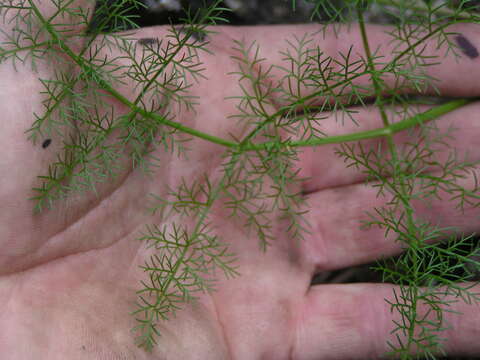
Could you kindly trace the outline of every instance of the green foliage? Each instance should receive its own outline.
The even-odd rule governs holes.
[[[151,350],[159,335],[158,322],[170,319],[184,304],[196,299],[195,293],[213,291],[215,283],[212,273],[219,267],[227,278],[238,276],[234,254],[211,232],[208,215],[214,204],[222,199],[232,217],[244,218],[246,227],[257,235],[263,250],[274,240],[271,230],[271,212],[278,211],[291,222],[288,230],[293,238],[301,239],[308,227],[297,207],[303,200],[300,194],[290,193],[291,185],[302,180],[292,169],[299,147],[338,143],[337,154],[349,167],[353,166],[367,175],[366,183],[378,188],[378,196],[392,195],[389,205],[375,210],[365,227],[377,226],[395,234],[406,251],[392,262],[379,262],[377,269],[384,274],[384,281],[401,285],[390,305],[402,320],[394,324],[398,342],[390,344],[393,352],[403,359],[411,358],[412,349],[418,349],[430,359],[441,349],[441,332],[445,327],[442,314],[452,303],[444,298],[449,294],[466,302],[479,301],[479,295],[471,292],[471,269],[480,265],[474,258],[480,250],[471,246],[472,235],[456,239],[447,234],[453,229],[437,228],[414,212],[412,202],[419,200],[427,202],[446,192],[462,212],[465,205],[478,206],[478,186],[468,190],[456,184],[478,164],[458,161],[454,148],[446,162],[437,162],[434,149],[446,144],[435,126],[434,118],[471,102],[465,99],[448,102],[423,113],[409,114],[411,99],[398,94],[407,83],[421,92],[437,80],[426,75],[425,68],[438,60],[424,54],[424,42],[433,38],[448,51],[458,52],[446,28],[455,22],[479,22],[473,5],[466,1],[422,2],[410,0],[344,1],[310,0],[314,5],[312,19],[327,17],[334,22],[356,21],[367,57],[352,61],[352,49],[336,58],[326,56],[311,34],[286,40],[286,48],[282,53],[285,65],[277,68],[285,74],[278,85],[272,81],[272,67],[264,68],[256,43],[234,42],[238,70],[230,75],[238,77],[241,95],[227,99],[236,101],[238,113],[232,117],[251,131],[242,139],[222,139],[187,127],[175,120],[175,109],[195,110],[196,98],[188,94],[193,82],[205,81],[198,51],[207,51],[209,26],[223,21],[221,2],[216,1],[194,13],[188,11],[182,27],[171,26],[167,38],[146,44],[140,50],[129,36],[134,32],[114,33],[99,37],[107,29],[122,30],[135,28],[135,17],[130,10],[145,6],[138,0],[100,1],[90,23],[91,14],[67,0],[48,0],[57,10],[47,19],[33,0],[4,0],[0,6],[5,41],[0,45],[0,62],[10,62],[16,70],[23,65],[37,72],[37,62],[46,60],[56,65],[53,78],[38,78],[44,89],[43,113],[35,115],[27,137],[35,143],[42,135],[58,134],[64,137],[63,151],[40,178],[41,186],[34,188],[35,212],[43,211],[72,192],[95,191],[98,184],[113,179],[120,170],[119,158],[126,150],[133,166],[153,175],[159,161],[150,153],[159,148],[186,157],[185,134],[222,145],[226,148],[222,178],[214,182],[206,173],[201,182],[191,183],[186,179],[168,194],[171,201],[152,194],[155,204],[151,210],[165,219],[173,215],[196,220],[192,228],[176,223],[170,228],[149,224],[140,238],[154,252],[142,267],[149,279],[143,281],[134,315],[137,321],[138,345]],[[380,112],[384,126],[375,130],[332,137],[318,131],[315,126],[326,119],[318,112],[331,111],[343,121],[357,121],[351,105],[363,105],[372,96]],[[390,34],[397,48],[392,61],[386,62],[371,49],[364,19],[367,10],[385,12],[397,26]],[[394,133],[415,127],[421,129],[420,141],[411,142],[400,148],[393,141]],[[137,96],[132,102],[115,90],[128,78],[135,81]],[[365,149],[360,140],[383,136],[387,148]],[[371,86],[359,86],[353,82],[361,76],[369,76]],[[116,114],[112,102],[123,104],[127,112]],[[281,99],[282,107],[273,112],[272,96]],[[397,85],[392,89],[387,86],[385,76],[393,76]],[[84,41],[81,49],[74,49],[71,44],[80,36]],[[281,134],[302,134],[301,140],[295,142]],[[433,239],[450,239],[442,246],[433,244]],[[418,314],[421,303],[429,309],[426,314]],[[119,55],[105,56],[105,48]],[[302,88],[309,88],[310,96],[302,95]],[[317,100],[321,95],[326,100],[319,106]],[[112,142],[113,132],[122,134]],[[401,121],[391,122],[394,116],[400,116]],[[83,31],[73,31],[80,23]]]

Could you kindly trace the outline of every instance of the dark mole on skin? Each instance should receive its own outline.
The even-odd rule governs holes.
[[[479,57],[479,53],[475,46],[465,37],[462,35],[456,35],[455,39],[458,45],[461,49],[463,53],[471,59]]]
[[[46,139],[42,144],[42,148],[44,148],[44,149],[48,147],[51,143],[52,140],[50,139]]]

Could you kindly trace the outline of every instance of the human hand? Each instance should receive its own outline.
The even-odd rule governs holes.
[[[228,218],[228,212],[220,207],[213,209],[215,231],[237,256],[240,278],[219,281],[215,293],[199,295],[199,300],[177,313],[177,317],[159,325],[160,345],[148,353],[135,346],[133,335],[128,331],[136,324],[130,314],[143,273],[139,268],[151,252],[135,239],[146,224],[171,224],[172,220],[146,214],[145,206],[148,193],[166,195],[167,187],[175,188],[182,178],[200,180],[206,170],[214,178],[220,174],[222,147],[197,138],[188,144],[191,149],[188,160],[164,152],[160,146],[155,152],[161,166],[151,178],[128,166],[131,159],[121,159],[124,169],[115,180],[98,186],[98,197],[93,194],[72,195],[69,200],[58,201],[53,209],[37,215],[32,215],[31,188],[37,185],[36,175],[44,173],[62,147],[60,135],[52,137],[52,143],[45,149],[27,142],[24,132],[32,124],[32,112],[42,113],[39,76],[49,77],[55,69],[48,63],[39,64],[39,75],[24,66],[16,73],[9,62],[3,62],[0,68],[3,87],[0,99],[4,118],[0,142],[5,148],[0,170],[3,175],[0,196],[4,210],[1,215],[0,302],[3,306],[0,321],[0,351],[11,359],[180,359],[284,359],[370,359],[378,357],[388,350],[386,343],[393,325],[386,298],[391,298],[392,286],[388,284],[310,285],[313,274],[366,262],[400,252],[400,245],[380,229],[359,230],[359,221],[365,218],[364,210],[387,203],[389,198],[376,198],[376,188],[363,186],[364,175],[352,168],[346,168],[330,146],[302,149],[296,167],[309,179],[292,187],[292,192],[301,191],[307,200],[311,230],[300,243],[292,240],[286,232],[287,222],[278,218],[279,212],[272,214],[275,238],[265,254],[258,250],[258,238],[246,232],[241,220]],[[196,113],[177,109],[176,120],[187,126],[228,139],[230,134],[243,135],[243,130],[226,117],[236,113],[235,102],[224,101],[224,96],[240,94],[237,77],[226,74],[238,68],[229,55],[239,55],[231,49],[232,39],[257,40],[268,63],[282,65],[278,50],[285,48],[284,39],[316,30],[317,25],[264,27],[217,27],[218,34],[210,36],[212,55],[201,54],[207,79],[189,89],[191,94],[200,96]],[[480,92],[474,76],[478,59],[462,58],[459,64],[449,58],[427,70],[442,80],[439,87],[445,96],[477,96]],[[479,354],[480,346],[476,341],[480,332],[478,307],[459,304],[455,308],[464,312],[464,316],[445,315],[454,327],[445,333],[447,351],[451,353]],[[459,151],[477,147],[478,125],[472,119],[478,111],[478,104],[472,104],[443,117],[438,123],[444,129],[454,122],[458,129],[455,145]],[[473,218],[479,214],[473,208],[460,217],[454,214],[452,205],[438,201],[429,209],[417,204],[419,214],[439,221],[444,226],[455,225],[466,233],[478,230]],[[331,135],[382,127],[381,119],[374,108],[358,112],[359,127],[327,121],[319,129]],[[346,51],[351,43],[360,50],[359,35],[352,31],[336,41],[333,36],[318,41],[332,57]],[[166,33],[165,26],[138,30],[136,38],[163,38]],[[457,29],[473,42],[480,32],[476,27],[466,25]],[[371,26],[374,45],[385,44],[382,28]],[[132,82],[118,88],[130,100],[136,95]],[[410,140],[403,132],[395,137],[400,144]],[[114,103],[117,113],[126,111],[121,104]],[[367,140],[366,145],[374,147],[378,140]],[[107,48],[105,54],[115,57]],[[464,183],[473,183],[473,176]]]

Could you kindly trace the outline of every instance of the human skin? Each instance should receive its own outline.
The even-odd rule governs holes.
[[[53,65],[39,62],[39,74],[20,64],[18,72],[8,61],[0,64],[0,107],[3,119],[0,124],[0,143],[3,149],[0,165],[0,249],[0,352],[10,359],[259,359],[376,359],[387,351],[386,341],[391,340],[392,316],[384,299],[392,297],[392,284],[351,284],[309,285],[314,274],[372,261],[382,256],[397,254],[400,250],[393,234],[385,238],[383,229],[359,230],[359,221],[366,218],[364,211],[387,204],[388,198],[377,198],[377,189],[361,184],[366,175],[345,165],[333,152],[334,146],[301,149],[296,165],[300,176],[309,178],[291,188],[292,192],[301,191],[306,200],[311,233],[299,242],[293,241],[285,230],[287,223],[273,213],[273,241],[265,254],[259,251],[258,238],[247,233],[241,221],[227,218],[228,212],[218,206],[212,210],[215,231],[237,256],[239,277],[225,281],[218,272],[217,292],[199,295],[198,303],[187,305],[174,319],[159,324],[159,345],[150,353],[136,347],[130,329],[136,325],[131,313],[140,281],[145,276],[139,268],[150,254],[143,243],[135,240],[146,224],[170,225],[181,218],[163,219],[146,211],[148,194],[165,195],[167,186],[176,188],[182,178],[198,180],[204,171],[218,179],[223,159],[221,146],[197,139],[189,143],[189,159],[178,159],[174,154],[164,153],[161,146],[154,154],[161,160],[155,176],[149,178],[138,169],[132,169],[128,158],[121,159],[124,169],[116,179],[98,186],[98,197],[89,192],[56,203],[53,209],[36,215],[32,214],[31,188],[38,185],[37,175],[43,174],[61,149],[61,136],[52,136],[52,143],[45,149],[28,141],[24,131],[32,126],[32,112],[42,113],[39,77],[53,76]],[[195,114],[182,109],[177,112],[176,121],[208,133],[227,138],[230,133],[242,134],[241,129],[226,116],[236,113],[235,101],[224,101],[225,95],[240,95],[237,77],[227,74],[238,69],[230,55],[239,55],[231,48],[233,39],[257,40],[266,64],[282,65],[282,57],[277,51],[285,48],[284,39],[316,30],[318,25],[263,27],[216,27],[218,34],[210,35],[210,48],[216,55],[201,54],[207,79],[193,86],[190,93],[201,97]],[[427,73],[441,79],[437,85],[444,96],[480,96],[479,59],[463,56],[457,61],[450,55],[439,64],[429,68]],[[451,354],[480,355],[480,306],[460,303],[452,305],[465,316],[445,315],[452,327],[444,333],[446,351]],[[460,152],[479,147],[479,104],[473,103],[438,119],[438,127],[445,130],[453,123],[458,129],[451,143]],[[459,234],[478,231],[478,209],[467,207],[463,216],[455,210],[455,202],[434,201],[431,208],[413,203],[419,215],[445,226],[457,226]],[[383,126],[377,109],[369,108],[358,113],[359,128],[347,121],[343,127],[332,118],[322,123],[321,130],[331,135],[365,130]],[[340,38],[318,36],[318,44],[332,57],[352,46],[360,53],[362,48],[359,33],[340,31]],[[480,44],[480,27],[466,24],[454,28],[478,48]],[[385,55],[389,55],[384,28],[371,26],[369,32],[373,48],[383,43]],[[165,26],[137,30],[136,38],[163,38],[167,32]],[[136,95],[133,84],[129,83],[117,89],[131,100]],[[394,136],[398,145],[410,140],[405,132]],[[460,182],[468,189],[475,183],[473,175]],[[480,152],[471,151],[469,160],[480,161]],[[125,110],[120,103],[111,102],[119,113]],[[46,17],[54,11],[46,6],[41,9]],[[274,80],[281,80],[281,71],[274,70]],[[435,53],[435,44],[430,43],[426,52]],[[364,145],[373,146],[380,140],[368,140]],[[439,158],[447,159],[446,151],[439,153]]]

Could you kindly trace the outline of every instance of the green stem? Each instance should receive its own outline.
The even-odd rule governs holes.
[[[439,117],[480,99],[480,98],[472,98],[470,99],[461,99],[450,101],[449,102],[438,106],[399,122],[388,125],[388,126],[371,130],[343,135],[333,136],[323,139],[307,140],[295,142],[292,142],[288,145],[292,147],[315,146],[357,141],[372,138],[380,137],[394,134],[420,124],[426,123]],[[249,150],[252,148],[248,147],[246,148]]]
[[[416,326],[416,320],[418,293],[418,280],[419,276],[418,269],[418,259],[417,250],[423,240],[415,235],[417,229],[414,220],[414,212],[410,203],[410,198],[405,181],[405,175],[399,164],[399,157],[395,143],[391,132],[387,132],[386,137],[394,165],[392,177],[398,179],[399,185],[391,187],[392,191],[400,200],[405,211],[406,216],[407,232],[412,233],[414,240],[407,241],[408,251],[412,252],[412,279],[411,284],[414,286],[410,289],[413,293],[412,297],[405,300],[409,302],[408,327],[407,325],[408,336],[406,348],[406,353],[410,354],[414,341]],[[384,126],[389,128],[390,122],[386,113],[382,94],[383,90],[379,79],[379,75],[375,67],[369,44],[362,8],[360,2],[357,6],[357,12],[362,40],[367,59],[369,69],[371,73],[371,78],[374,88],[376,96],[376,104],[380,112]],[[405,241],[407,239],[399,238]]]

